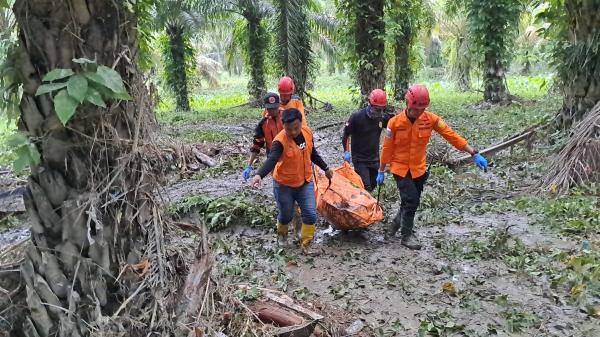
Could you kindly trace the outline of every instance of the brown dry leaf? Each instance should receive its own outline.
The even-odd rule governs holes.
[[[196,327],[195,329],[194,327],[195,337],[203,337],[204,335],[204,331],[200,328]]]
[[[456,296],[457,294],[457,290],[455,286],[452,282],[444,282],[442,285],[442,289],[443,291],[451,296]]]
[[[146,258],[139,263],[130,265],[130,266],[134,272],[135,272],[141,277],[143,277],[149,270],[150,264],[148,259]]]

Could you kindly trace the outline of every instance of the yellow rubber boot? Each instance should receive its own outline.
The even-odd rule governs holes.
[[[315,224],[302,224],[301,231],[301,247],[302,253],[306,254],[310,254],[310,247],[313,241],[316,229],[316,228]]]
[[[279,245],[283,246],[287,244],[288,229],[288,225],[279,223],[277,225],[277,241]]]

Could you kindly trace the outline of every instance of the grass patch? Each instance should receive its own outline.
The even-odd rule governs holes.
[[[182,139],[185,143],[204,143],[202,142],[211,143],[215,143],[226,142],[231,141],[234,137],[230,134],[221,130],[217,130],[206,129],[202,130],[195,130],[186,132],[182,134],[179,134],[178,138]]]

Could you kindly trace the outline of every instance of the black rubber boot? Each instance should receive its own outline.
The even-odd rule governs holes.
[[[389,225],[389,226],[386,231],[386,239],[390,240],[394,238],[397,232],[402,226],[402,219],[401,210],[399,210],[397,214]]]
[[[407,216],[402,218],[402,227],[401,231],[402,237],[401,244],[410,249],[415,250],[421,250],[422,246],[419,241],[416,237],[413,230],[414,224],[414,217],[409,217]]]

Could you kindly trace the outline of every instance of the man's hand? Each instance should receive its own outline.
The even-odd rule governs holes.
[[[377,185],[383,185],[384,183],[385,177],[385,173],[383,171],[379,171],[377,176],[376,179]]]
[[[325,172],[326,177],[330,180],[332,179],[334,174],[333,170],[329,169]]]
[[[483,170],[487,170],[488,166],[488,162],[487,161],[483,156],[478,153],[476,153],[473,157],[475,163],[477,167]]]
[[[344,160],[349,163],[351,162],[351,153],[347,151],[345,151],[343,156]]]
[[[262,182],[262,177],[261,179],[260,175],[255,175],[252,179],[250,185],[255,188],[261,187],[260,186]]]
[[[252,171],[252,167],[249,165],[244,169],[243,173],[243,177],[246,181],[247,180],[250,178],[250,175]]]

